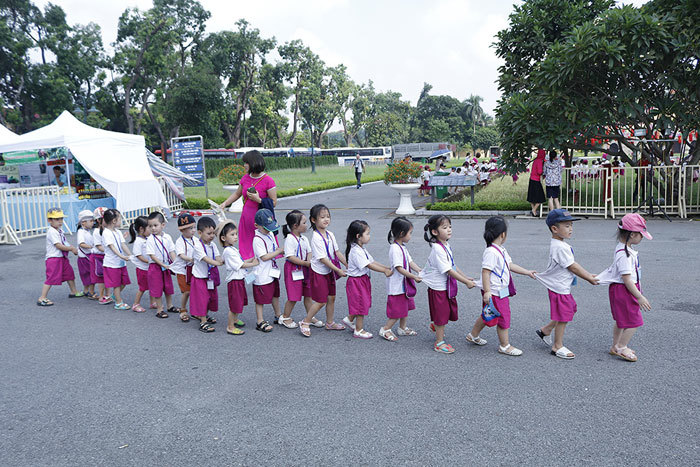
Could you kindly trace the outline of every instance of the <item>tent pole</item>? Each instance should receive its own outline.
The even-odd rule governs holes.
[[[65,157],[66,173],[66,182],[68,187],[69,203],[70,217],[73,218],[73,200],[71,182],[69,165],[68,156]],[[59,197],[60,199],[60,195],[59,193]],[[71,230],[68,231],[71,232]]]

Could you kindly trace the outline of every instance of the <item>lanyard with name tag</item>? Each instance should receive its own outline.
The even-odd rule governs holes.
[[[113,237],[115,241],[115,244],[119,251],[119,253],[123,254],[123,251],[121,245],[121,239],[118,238],[117,234],[113,231],[111,231]],[[125,261],[120,258],[119,261],[119,268],[125,267],[126,264]]]
[[[277,279],[281,276],[280,271],[276,264],[276,260],[274,258],[269,260],[271,263],[271,268],[268,274],[272,279]],[[273,243],[273,247],[277,247],[276,241],[274,236],[267,235],[267,238]],[[269,252],[267,243],[262,236],[257,236],[263,241],[267,255]]]
[[[302,266],[296,265],[296,269],[292,270],[292,281],[304,280],[304,272]],[[296,256],[301,260],[305,260],[301,257],[302,253],[301,242],[300,238],[297,238],[296,235],[292,234],[298,243],[296,252]]]

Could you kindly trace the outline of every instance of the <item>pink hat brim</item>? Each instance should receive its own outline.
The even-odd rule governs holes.
[[[653,238],[653,236],[645,230],[640,232],[643,237],[649,240],[652,240]]]

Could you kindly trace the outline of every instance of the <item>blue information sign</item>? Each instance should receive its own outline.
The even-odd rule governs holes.
[[[198,180],[198,186],[206,186],[206,180],[204,166],[204,159],[202,137],[184,137],[182,138],[174,138],[172,141],[173,163],[176,168]]]

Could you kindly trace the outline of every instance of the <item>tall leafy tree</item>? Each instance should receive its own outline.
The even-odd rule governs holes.
[[[480,104],[483,100],[482,96],[474,95],[470,95],[463,103],[464,112],[467,122],[471,122],[473,133],[473,135],[476,135],[476,127],[485,123],[485,113]]]

